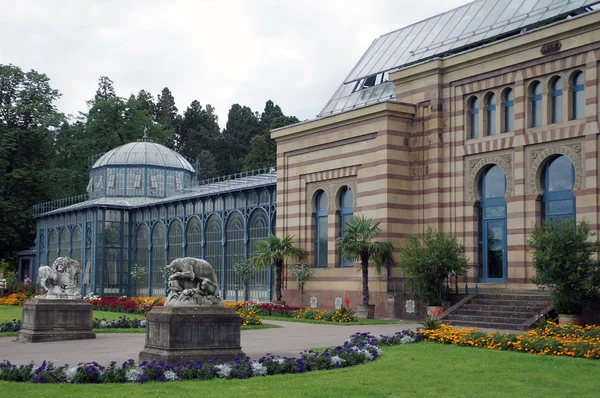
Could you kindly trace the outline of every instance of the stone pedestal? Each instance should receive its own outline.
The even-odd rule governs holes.
[[[87,339],[95,339],[96,336],[92,329],[92,322],[93,308],[91,304],[79,299],[42,299],[35,298],[26,302],[23,307],[23,322],[21,330],[17,334],[17,341],[22,342],[40,342]]]
[[[168,364],[199,360],[206,361],[218,357],[218,362],[226,362],[231,360],[236,356],[244,357],[245,355],[241,348],[241,319],[233,309],[216,306],[195,306],[191,307],[154,307],[147,315],[146,345],[139,355],[139,361],[163,361]]]

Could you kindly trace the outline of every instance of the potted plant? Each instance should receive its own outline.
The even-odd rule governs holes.
[[[411,278],[417,297],[424,301],[428,307],[428,316],[439,314],[445,301],[444,292],[444,282],[446,278],[452,275],[460,276],[466,274],[468,267],[468,259],[465,255],[465,247],[457,242],[456,238],[429,227],[424,235],[420,236],[411,235],[408,239],[405,246],[400,253],[400,263],[406,276]]]
[[[374,318],[374,313],[375,305],[369,303],[368,270],[369,263],[371,263],[378,274],[381,272],[381,265],[390,265],[394,264],[393,251],[393,245],[388,242],[374,241],[382,231],[379,221],[374,224],[371,218],[360,215],[353,217],[342,230],[342,237],[337,239],[336,244],[340,250],[342,258],[353,262],[358,260],[361,264],[362,282],[362,290],[363,300],[362,305],[357,305],[357,316],[363,318]]]
[[[282,303],[282,296],[283,268],[286,260],[295,260],[300,261],[304,259],[307,255],[306,251],[293,245],[293,236],[287,235],[281,239],[274,235],[271,235],[265,239],[256,242],[256,254],[250,260],[256,268],[261,268],[267,266],[274,265],[276,270],[276,299],[277,303]]]
[[[594,257],[600,249],[600,243],[592,239],[595,235],[587,222],[581,221],[575,227],[572,220],[558,220],[551,222],[545,222],[529,235],[527,243],[532,250],[536,276],[531,280],[543,289],[548,288],[550,292],[552,305],[559,315],[559,324],[578,323],[582,312],[588,301],[598,295],[598,287],[600,283],[600,268],[598,262]]]

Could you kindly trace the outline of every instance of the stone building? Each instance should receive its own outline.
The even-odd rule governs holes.
[[[478,0],[421,22],[383,35],[375,40],[315,119],[271,132],[277,143],[277,234],[293,234],[301,246],[310,252],[310,262],[317,270],[305,289],[305,295],[315,297],[320,306],[333,307],[336,297],[349,297],[356,305],[361,299],[359,264],[344,264],[334,244],[346,219],[357,212],[381,221],[383,238],[398,245],[410,234],[422,234],[428,225],[454,235],[466,245],[471,265],[466,282],[472,287],[521,290],[536,288],[529,282],[535,271],[526,249],[526,235],[544,219],[563,218],[588,221],[597,232],[600,214],[598,162],[598,62],[600,58],[600,13],[594,10],[597,1],[554,0],[540,1],[510,0],[504,1]],[[399,268],[370,276],[371,303],[376,304],[376,315],[390,314],[389,302],[402,280]],[[295,290],[286,294],[289,304],[298,302]]]

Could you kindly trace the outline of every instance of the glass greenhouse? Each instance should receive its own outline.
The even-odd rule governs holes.
[[[146,295],[157,296],[165,294],[166,282],[161,269],[174,259],[185,256],[202,258],[208,261],[216,271],[221,288],[221,298],[233,300],[243,296],[243,287],[233,271],[233,265],[252,256],[256,241],[266,237],[275,230],[276,173],[274,168],[213,179],[195,183],[196,170],[186,159],[169,148],[145,140],[114,148],[98,159],[91,168],[86,195],[35,205],[34,212],[37,222],[37,266],[51,265],[58,256],[68,256],[78,260],[83,267],[80,279],[82,294],[94,293],[101,296]],[[257,272],[250,286],[250,298],[270,301],[273,287],[272,270],[265,269]],[[134,264],[146,266],[149,271],[146,279],[137,286],[130,274]]]

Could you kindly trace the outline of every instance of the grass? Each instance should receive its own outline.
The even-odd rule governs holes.
[[[383,357],[372,363],[344,369],[239,380],[192,381],[135,385],[41,385],[0,382],[0,391],[10,391],[11,396],[112,397],[125,397],[170,396],[190,397],[199,395],[259,397],[280,395],[284,390],[286,398],[301,397],[365,397],[430,396],[493,397],[521,396],[532,397],[562,397],[572,395],[576,392],[577,397],[597,397],[597,375],[600,371],[600,361],[496,351],[430,343],[423,343],[405,346],[385,347]]]
[[[295,322],[317,324],[321,324],[343,326],[367,325],[388,324],[400,324],[413,323],[415,322],[410,322],[392,319],[370,319],[358,318],[358,322],[342,323],[336,323],[328,321],[315,320],[311,319],[303,319],[283,317],[273,316],[262,316],[261,314],[261,319],[268,321],[269,320]]]

